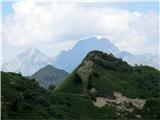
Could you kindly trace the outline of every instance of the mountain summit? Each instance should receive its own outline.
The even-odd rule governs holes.
[[[47,56],[37,49],[35,48],[30,48],[25,51],[21,53],[17,56],[13,58],[10,62],[3,64],[2,70],[8,72],[17,72],[15,73],[21,72],[23,75],[28,76],[34,73],[41,68],[49,64],[51,64],[51,58]]]
[[[159,68],[159,58],[158,56],[154,56],[149,54],[145,54],[135,55],[125,51],[121,51],[111,42],[108,39],[104,38],[99,39],[95,37],[90,37],[90,38],[78,41],[75,46],[71,49],[67,51],[63,51],[53,59],[45,55],[41,52],[38,50],[34,48],[30,48],[24,52],[20,54],[11,60],[9,63],[3,64],[2,70],[8,72],[20,72],[24,75],[29,76],[27,75],[31,75],[43,67],[49,64],[53,65],[54,66],[59,69],[62,69],[68,72],[71,72],[77,67],[87,54],[88,53],[93,50],[97,50],[102,51],[106,53],[111,53],[115,56],[122,59],[131,65],[135,65],[136,64],[140,65],[140,64],[144,65],[148,65],[157,68]]]
[[[60,69],[63,69],[68,72],[71,72],[77,67],[87,54],[88,53],[93,50],[97,50],[102,51],[106,53],[111,53],[115,56],[119,58],[121,58],[125,61],[132,65],[138,64],[138,65],[142,64],[144,65],[148,65],[157,68],[159,67],[159,60],[158,56],[154,56],[149,54],[142,54],[138,55],[132,54],[128,52],[124,51],[120,51],[114,44],[107,39],[105,38],[97,39],[96,37],[92,37],[87,39],[81,40],[78,42],[76,44],[73,48],[68,51],[64,51],[59,54],[53,61],[53,66],[54,66]]]
[[[73,48],[73,50],[79,51],[80,53],[83,52],[88,53],[88,51],[98,50],[103,51],[107,53],[111,53],[115,55],[119,53],[119,49],[112,43],[111,42],[111,41],[105,38],[103,38],[99,39],[95,37],[92,37],[84,40],[82,40],[78,42],[77,43]]]
[[[48,65],[44,67],[39,70],[30,77],[33,78],[39,82],[41,86],[45,87],[43,88],[48,88],[48,86],[52,84],[53,86],[53,84],[56,85],[60,83],[66,76],[67,78],[68,73],[63,70],[58,69],[50,65]]]
[[[77,67],[77,66],[82,60],[86,56],[88,52],[95,50],[99,50],[107,53],[111,53],[115,55],[117,55],[119,53],[119,49],[112,43],[107,39],[105,38],[97,39],[96,37],[92,37],[87,39],[81,40],[78,42],[76,44],[73,48],[68,51],[64,51],[59,54],[53,62],[53,65],[58,68],[66,70],[68,72],[70,72]]]

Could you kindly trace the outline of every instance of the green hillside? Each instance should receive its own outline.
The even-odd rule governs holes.
[[[64,78],[68,76],[68,73],[63,70],[58,69],[50,65],[48,65],[43,68],[39,70],[30,77],[30,78],[34,79],[38,81],[42,87],[47,88],[48,88],[48,86],[52,84],[56,85],[60,83]]]
[[[98,108],[93,105],[90,98],[88,97],[69,95],[71,94],[56,93],[52,93],[39,86],[37,82],[34,80],[29,80],[26,78],[18,74],[1,72],[2,78],[2,119],[33,119],[80,119],[109,118],[118,118],[118,117],[114,112],[114,108],[112,107],[105,107],[101,109]]]
[[[34,80],[29,80],[26,78],[21,76],[20,74],[10,73],[1,72],[1,84],[2,90],[1,88],[2,96],[2,119],[18,119],[23,118],[27,119],[32,118],[48,118],[50,117],[48,113],[46,108],[44,106],[49,103],[48,102],[47,99],[49,94],[46,90],[39,86],[38,82],[37,82]]]
[[[157,70],[151,67],[147,66],[136,66],[134,67],[129,65],[125,62],[120,59],[115,58],[112,54],[109,55],[102,52],[96,51],[91,51],[86,57],[74,72],[69,75],[68,78],[55,90],[58,91],[67,93],[82,94],[87,95],[93,93],[93,89],[94,90],[94,94],[98,96],[112,96],[114,91],[117,91],[121,93],[125,96],[132,98],[151,98],[153,97],[158,98],[160,93],[159,89],[160,77],[160,72]]]
[[[146,66],[139,66],[133,67],[129,65],[125,62],[110,55],[97,51],[91,51],[86,57],[78,67],[53,91],[49,91],[41,87],[34,79],[30,80],[24,77],[19,74],[13,73],[9,73],[1,72],[1,76],[2,107],[2,119],[29,119],[27,120],[36,119],[42,120],[47,119],[75,119],[82,120],[87,119],[91,120],[104,119],[121,119],[125,120],[130,119],[159,119],[160,103],[159,93],[160,73],[159,71],[153,68]]]

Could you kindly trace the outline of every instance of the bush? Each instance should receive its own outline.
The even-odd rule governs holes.
[[[75,73],[74,77],[75,79],[76,84],[77,83],[81,83],[82,81],[82,80],[78,73]]]
[[[55,89],[55,85],[51,84],[48,88],[49,91],[53,91]]]

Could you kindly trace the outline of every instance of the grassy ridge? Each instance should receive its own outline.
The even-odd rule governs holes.
[[[95,51],[90,53],[89,53],[83,61],[75,71],[56,89],[56,91],[67,92],[65,93],[83,94],[84,89],[86,89],[90,90],[91,88],[95,88],[98,92],[99,95],[109,95],[109,96],[113,94],[113,91],[118,91],[122,93],[124,95],[132,98],[136,98],[136,97],[140,98],[144,98],[159,97],[160,92],[159,90],[160,76],[160,72],[157,70],[151,67],[147,66],[136,66],[134,67],[129,65],[125,62],[120,59],[115,58],[114,56],[103,53],[101,52]],[[90,73],[84,72],[85,73],[80,72],[80,69],[85,66],[89,71],[90,68],[91,72],[88,72]],[[91,67],[87,67],[88,66],[84,63],[87,61],[91,61],[92,62],[92,66]],[[79,74],[81,80],[79,82],[75,82]],[[83,75],[85,75],[88,74],[88,78],[83,79]],[[83,86],[90,86],[90,88],[86,88]]]

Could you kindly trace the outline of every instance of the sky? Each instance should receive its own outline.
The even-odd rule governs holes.
[[[92,36],[100,36],[108,38],[112,42],[121,50],[124,50],[136,54],[149,53],[155,55],[159,55],[159,30],[158,32],[159,24],[159,5],[158,1],[122,1],[118,0],[118,2],[113,0],[113,2],[101,0],[92,2],[83,2],[83,0],[74,2],[70,0],[69,2],[65,2],[61,1],[55,2],[47,0],[41,0],[41,2],[33,0],[6,0],[1,2],[1,6],[2,34],[2,48],[3,62],[8,62],[15,56],[28,48],[33,47],[37,48],[48,56],[53,57],[60,53],[62,50],[66,50],[70,49],[75,45],[78,40]],[[0,60],[2,62],[2,56]]]

